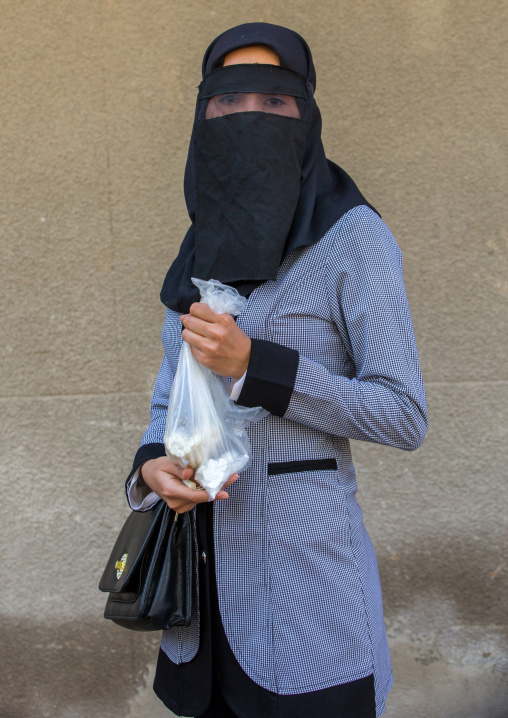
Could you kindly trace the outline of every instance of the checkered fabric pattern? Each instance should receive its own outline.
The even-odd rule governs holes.
[[[299,352],[299,365],[289,405],[283,417],[270,415],[249,428],[253,461],[229,489],[230,499],[214,504],[216,568],[220,609],[229,643],[242,668],[258,685],[280,694],[296,694],[322,689],[374,674],[378,715],[382,714],[392,680],[376,557],[355,498],[356,482],[349,444],[351,438],[412,450],[418,448],[426,432],[426,402],[410,314],[403,281],[401,252],[389,230],[376,214],[363,205],[346,213],[317,244],[294,251],[286,258],[275,281],[266,282],[253,292],[237,323],[250,337],[276,342]],[[162,442],[169,394],[181,344],[179,315],[168,310],[162,336],[165,356],[154,390],[151,423],[141,443]],[[173,661],[189,660],[198,648],[194,632],[172,629],[164,634],[162,647]],[[268,475],[268,463],[336,458],[337,470],[314,470]]]

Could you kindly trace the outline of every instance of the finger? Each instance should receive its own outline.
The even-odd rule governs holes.
[[[190,315],[181,316],[181,323],[183,324],[184,328],[196,334],[204,337],[207,336],[212,336],[216,329],[216,324]]]
[[[188,328],[184,328],[182,332],[182,339],[188,343],[191,346],[206,352],[206,351],[211,352],[216,348],[212,338],[208,336],[194,332]]]
[[[182,472],[181,476],[182,480],[192,480],[194,476],[195,471],[194,469],[190,467],[186,467],[186,468],[182,470]]]
[[[151,461],[154,463],[153,469],[157,472],[161,472],[176,476],[179,478],[181,478],[183,472],[188,471],[189,469],[180,465],[176,460],[167,456],[163,456]],[[152,462],[149,461],[145,463],[147,465]],[[186,475],[185,478],[189,478]],[[192,471],[194,469],[190,469]]]
[[[209,502],[208,494],[203,490],[195,490],[189,489],[192,493],[192,500],[177,498],[173,495],[170,497],[163,498],[169,507],[179,513],[184,513],[192,509],[199,503]]]
[[[197,318],[202,319],[208,322],[214,322],[219,321],[219,317],[224,317],[224,314],[220,314],[216,313],[206,304],[201,302],[197,303],[193,303],[191,306],[189,311],[192,316]]]
[[[160,468],[163,472],[175,477],[181,480],[187,479],[192,479],[194,474],[194,470],[190,467],[183,467],[168,458],[168,463],[167,468],[162,466]]]
[[[237,480],[238,480],[239,476],[238,473],[233,473],[228,479],[223,488],[227,488],[228,487]]]
[[[210,353],[201,350],[193,346],[190,346],[191,352],[195,359],[202,365],[209,368],[212,368],[211,361],[213,358]],[[214,366],[214,372],[219,373],[218,369]]]
[[[191,352],[195,359],[201,364],[207,367],[211,358],[213,360],[213,353],[188,342],[190,347]],[[186,342],[187,340],[183,337]]]
[[[210,500],[207,491],[201,488],[191,488],[181,484],[181,490],[171,492],[171,496],[169,498],[180,504],[190,504],[195,505],[200,503],[204,503]]]
[[[172,501],[175,503],[200,503],[207,500],[207,496],[206,491],[198,490],[190,488],[184,484],[182,482],[179,478],[166,475],[166,479],[163,483],[162,490],[160,495],[167,501]],[[203,493],[205,496],[201,497]]]
[[[164,471],[168,473],[175,473],[175,470],[179,468],[179,464],[176,463],[175,460],[165,455],[160,457],[157,459],[153,460],[155,466],[160,470]],[[150,462],[146,462],[147,465]]]

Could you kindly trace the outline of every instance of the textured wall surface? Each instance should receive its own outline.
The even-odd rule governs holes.
[[[291,26],[307,39],[315,56],[327,154],[350,173],[393,230],[404,253],[406,281],[428,394],[430,429],[423,447],[412,455],[368,444],[354,444],[360,500],[379,558],[396,683],[388,704],[388,718],[506,718],[508,714],[507,546],[508,266],[508,41],[508,3],[498,0],[456,3],[451,0],[330,0],[248,3],[167,0],[0,0],[0,289],[2,317],[0,417],[2,446],[1,715],[10,718],[113,718],[170,716],[150,693],[157,638],[125,632],[101,619],[104,601],[95,586],[127,510],[121,487],[148,419],[148,401],[161,357],[159,337],[164,311],[158,299],[159,287],[187,226],[182,181],[202,53],[218,32],[243,21],[263,20]]]

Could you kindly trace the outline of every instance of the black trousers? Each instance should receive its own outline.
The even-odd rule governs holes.
[[[375,718],[376,714],[372,676],[347,684],[348,689],[339,693],[334,689],[326,689],[322,691],[297,695],[277,697],[274,707],[276,718],[312,718],[319,715],[319,718]],[[217,682],[212,690],[212,696],[210,704],[205,713],[201,714],[195,718],[250,718],[244,711],[234,712],[226,701]],[[258,715],[257,708],[253,706],[254,714]]]
[[[228,705],[225,701],[219,688],[216,685],[212,690],[212,695],[210,704],[205,713],[195,718],[238,718],[236,713],[232,712]]]

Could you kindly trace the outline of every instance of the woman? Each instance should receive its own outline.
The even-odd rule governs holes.
[[[420,445],[426,430],[425,396],[403,280],[400,251],[387,227],[344,172],[326,159],[321,141],[321,118],[313,96],[316,82],[310,50],[300,35],[279,26],[254,23],[231,29],[218,37],[206,51],[185,178],[185,196],[192,224],[162,287],[161,299],[168,308],[162,336],[165,355],[154,389],[151,422],[137,453],[127,487],[131,507],[145,510],[161,497],[178,512],[194,510],[199,543],[199,605],[190,627],[164,631],[154,687],[157,694],[176,714],[199,716],[370,718],[382,714],[392,680],[375,555],[355,499],[356,485],[348,439],[361,439],[413,451]],[[168,398],[182,340],[188,342],[197,360],[218,374],[233,378],[232,396],[241,406],[262,406],[271,413],[249,428],[253,462],[240,476],[232,476],[213,504],[181,482],[193,476],[165,457],[163,437]],[[234,286],[249,300],[236,322],[201,305],[190,277],[218,279]]]

